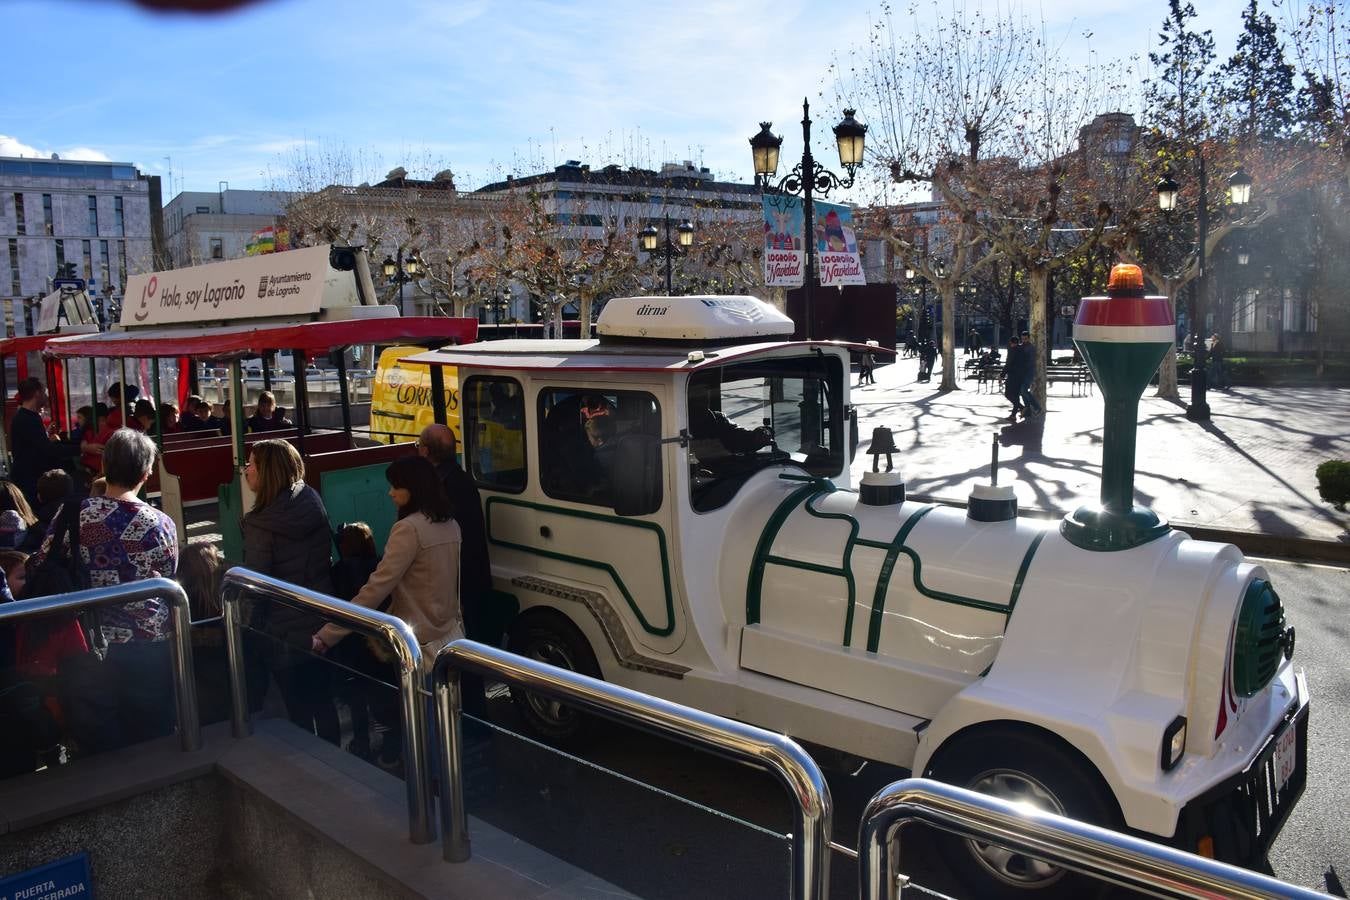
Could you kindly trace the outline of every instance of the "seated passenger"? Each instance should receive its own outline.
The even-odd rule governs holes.
[[[613,417],[609,415],[598,415],[585,420],[585,433],[592,450],[596,482],[593,488],[593,494],[608,491],[617,443],[615,435],[616,430]]]
[[[186,432],[203,430],[207,427],[205,421],[198,414],[198,409],[203,399],[197,395],[189,395],[186,399],[183,412],[178,421],[179,430]]]
[[[275,396],[269,391],[264,390],[260,393],[257,403],[255,413],[246,420],[246,428],[248,432],[252,433],[276,430],[282,427],[275,422]]]
[[[133,418],[131,427],[153,436],[156,432],[156,409],[153,403],[149,400],[143,398],[137,400],[133,408]]]
[[[584,422],[598,416],[608,416],[613,414],[615,407],[603,396],[588,394],[582,397],[580,407],[580,416]]]
[[[178,407],[174,404],[170,402],[166,402],[159,404],[160,420],[165,434],[179,433],[182,430],[179,425],[180,417]]]
[[[713,385],[691,380],[689,391],[689,431],[694,443],[695,453],[704,463],[710,459],[738,454],[750,454],[771,443],[772,432],[766,427],[747,429],[738,426],[721,413],[712,409]]]

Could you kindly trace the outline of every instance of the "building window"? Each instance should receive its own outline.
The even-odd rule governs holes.
[[[14,200],[16,227],[16,235],[26,235],[26,226],[24,206],[24,194],[16,192],[13,196]]]
[[[197,206],[195,210],[197,214],[208,214],[212,211],[209,206]]]
[[[8,238],[8,250],[11,273],[11,295],[16,297],[22,295],[21,274],[19,265],[18,248],[18,243],[16,238]]]
[[[97,197],[94,195],[87,196],[88,216],[88,233],[92,236],[98,236],[98,230]]]
[[[210,258],[218,260],[224,258],[223,251],[223,239],[219,238],[210,238],[209,242]]]
[[[52,236],[54,232],[53,203],[51,194],[42,194],[44,228],[46,236]]]
[[[85,239],[82,243],[83,271],[83,278],[87,281],[93,277],[92,254],[91,241]]]
[[[126,245],[124,241],[118,241],[118,249],[120,276],[120,283],[124,288],[129,277],[127,262]]]
[[[65,267],[65,254],[64,241],[59,239],[55,241],[55,248],[56,270],[59,275]]]
[[[1255,332],[1257,302],[1259,294],[1255,289],[1248,289],[1238,296],[1233,304],[1232,317],[1232,331],[1238,333]]]
[[[104,295],[111,291],[111,269],[109,241],[105,240],[100,240],[100,275],[101,276]]]
[[[114,218],[115,234],[121,236],[125,234],[124,211],[124,204],[123,197],[119,196],[114,196]]]

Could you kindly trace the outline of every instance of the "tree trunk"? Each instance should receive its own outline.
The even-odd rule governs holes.
[[[1035,367],[1033,379],[1033,393],[1044,410],[1046,403],[1046,352],[1048,336],[1047,329],[1046,304],[1048,298],[1049,268],[1044,266],[1036,266],[1028,269],[1028,277],[1030,293],[1029,312],[1029,330],[1034,347],[1040,348],[1040,352],[1034,353]]]
[[[1164,399],[1181,402],[1178,384],[1177,357],[1177,348],[1174,340],[1158,369],[1159,375],[1158,389],[1155,396]],[[1174,312],[1174,322],[1177,305],[1178,286],[1175,281],[1169,280],[1166,284],[1169,302]],[[1189,331],[1194,332],[1196,324],[1192,323]]]
[[[591,294],[587,292],[583,292],[580,297],[579,302],[579,337],[583,338],[589,338],[593,303],[593,298]]]
[[[955,352],[955,285],[951,279],[945,279],[940,282],[939,290],[942,302],[942,350],[943,372],[939,388],[940,393],[957,390]]]

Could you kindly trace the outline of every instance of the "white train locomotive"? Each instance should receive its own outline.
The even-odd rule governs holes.
[[[449,348],[420,355],[440,381],[447,366],[458,370],[465,463],[482,490],[497,596],[516,652],[833,748],[1244,864],[1258,863],[1304,787],[1308,687],[1292,666],[1293,636],[1269,576],[1232,546],[1192,540],[1131,503],[1137,398],[1173,336],[1166,300],[1142,297],[1142,280],[1127,272],[1114,277],[1111,297],[1085,299],[1074,333],[1107,398],[1103,502],[1055,523],[1019,519],[1007,490],[978,489],[967,512],[908,500],[897,477],[868,474],[858,492],[847,489],[856,422],[848,395],[849,347],[832,342],[787,342],[793,324],[767,304],[745,297],[632,298],[609,301],[596,340],[506,341]],[[1065,872],[992,846],[954,843],[981,895],[1076,892]],[[524,694],[515,698],[527,722],[542,734],[566,738],[579,724],[568,709]]]

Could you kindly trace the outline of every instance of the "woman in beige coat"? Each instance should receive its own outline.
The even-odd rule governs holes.
[[[385,474],[391,486],[389,494],[398,511],[398,519],[388,537],[381,562],[352,602],[375,610],[389,597],[387,612],[408,622],[421,646],[423,662],[429,666],[442,646],[464,635],[459,592],[461,532],[434,466],[424,458],[411,456],[394,461]],[[387,768],[397,767],[401,754],[401,736],[396,698],[388,690],[375,690],[370,697],[372,715],[391,728],[377,762]],[[350,633],[350,629],[330,623],[314,634],[313,647],[318,652],[324,652]],[[398,681],[396,672],[386,681]]]

